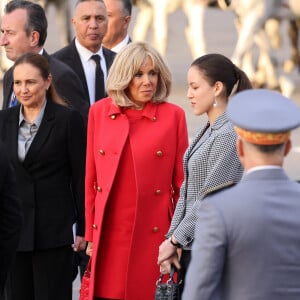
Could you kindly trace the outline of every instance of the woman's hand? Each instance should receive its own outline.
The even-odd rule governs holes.
[[[180,269],[181,267],[179,260],[179,256],[177,252],[169,259],[164,261],[160,264],[160,273],[166,275],[164,274],[169,274],[171,271],[171,267],[172,263],[177,269]]]
[[[77,236],[76,235],[75,241],[73,246],[73,250],[76,252],[79,251],[84,250],[86,246],[86,242],[84,238],[85,237]]]
[[[165,261],[170,259],[173,258],[174,254],[177,258],[178,261],[177,248],[178,247],[173,246],[170,242],[169,240],[165,240],[159,247],[159,252],[158,259],[157,263],[160,265]]]
[[[93,242],[88,242],[87,249],[86,250],[86,254],[91,257],[92,255]]]

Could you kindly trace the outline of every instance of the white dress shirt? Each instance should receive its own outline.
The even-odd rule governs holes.
[[[81,60],[85,75],[87,83],[89,94],[90,102],[91,106],[94,102],[95,96],[95,72],[96,64],[91,58],[92,55],[98,54],[101,58],[100,63],[101,63],[101,67],[104,75],[105,83],[106,84],[107,73],[107,69],[104,55],[103,54],[102,45],[98,52],[94,53],[90,51],[79,43],[77,39],[75,39],[75,44]]]

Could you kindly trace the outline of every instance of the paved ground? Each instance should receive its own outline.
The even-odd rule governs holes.
[[[195,131],[203,124],[206,119],[205,117],[195,117],[193,114],[186,97],[187,84],[186,83],[186,73],[189,66],[192,61],[192,57],[187,46],[184,35],[184,28],[187,23],[185,16],[180,10],[169,17],[170,26],[169,31],[169,40],[166,58],[173,75],[173,89],[170,97],[170,101],[178,104],[186,111],[188,126],[190,137],[192,137]],[[224,12],[217,9],[209,8],[205,17],[205,23],[207,43],[207,48],[208,52],[218,52],[230,57],[234,47],[236,39],[236,33],[233,21],[233,14],[229,11]],[[300,162],[299,158],[300,152],[300,128],[293,133],[292,138],[294,145],[292,152],[286,159],[285,168],[290,176],[294,179],[300,180],[299,166]],[[54,10],[50,8],[49,15],[49,37],[46,46],[47,51],[50,53],[60,48],[59,34],[54,21]],[[292,96],[293,100],[300,106],[300,95],[299,74],[295,73],[290,75],[290,79],[297,84],[297,88]],[[286,39],[286,34],[284,34],[284,47],[277,53],[280,61],[287,57],[289,49]],[[79,280],[77,279],[74,284],[73,300],[78,300]],[[136,10],[134,8],[131,30],[133,25],[136,14]],[[72,4],[76,1],[71,0]]]

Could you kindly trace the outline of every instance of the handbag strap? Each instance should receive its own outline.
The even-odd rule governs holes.
[[[170,272],[168,282],[174,282],[174,274],[179,271],[177,269],[172,263]],[[158,283],[162,282],[162,280],[165,275],[161,273],[159,279],[157,280],[157,284]]]

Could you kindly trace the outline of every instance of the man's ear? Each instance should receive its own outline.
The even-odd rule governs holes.
[[[284,152],[284,156],[286,156],[290,151],[292,147],[292,143],[290,139],[289,139],[286,144],[285,147]]]
[[[244,156],[244,149],[242,141],[238,136],[237,143],[236,141],[237,145],[237,152],[239,157]]]
[[[131,16],[127,16],[124,18],[125,20],[126,27],[128,27],[131,20]]]
[[[34,46],[38,46],[40,37],[40,33],[37,31],[32,31],[31,34],[31,46],[36,47]]]
[[[245,157],[244,153],[245,155],[244,150],[244,145],[242,140],[238,137],[237,142],[237,151],[239,159],[242,165],[244,164],[244,158]]]

